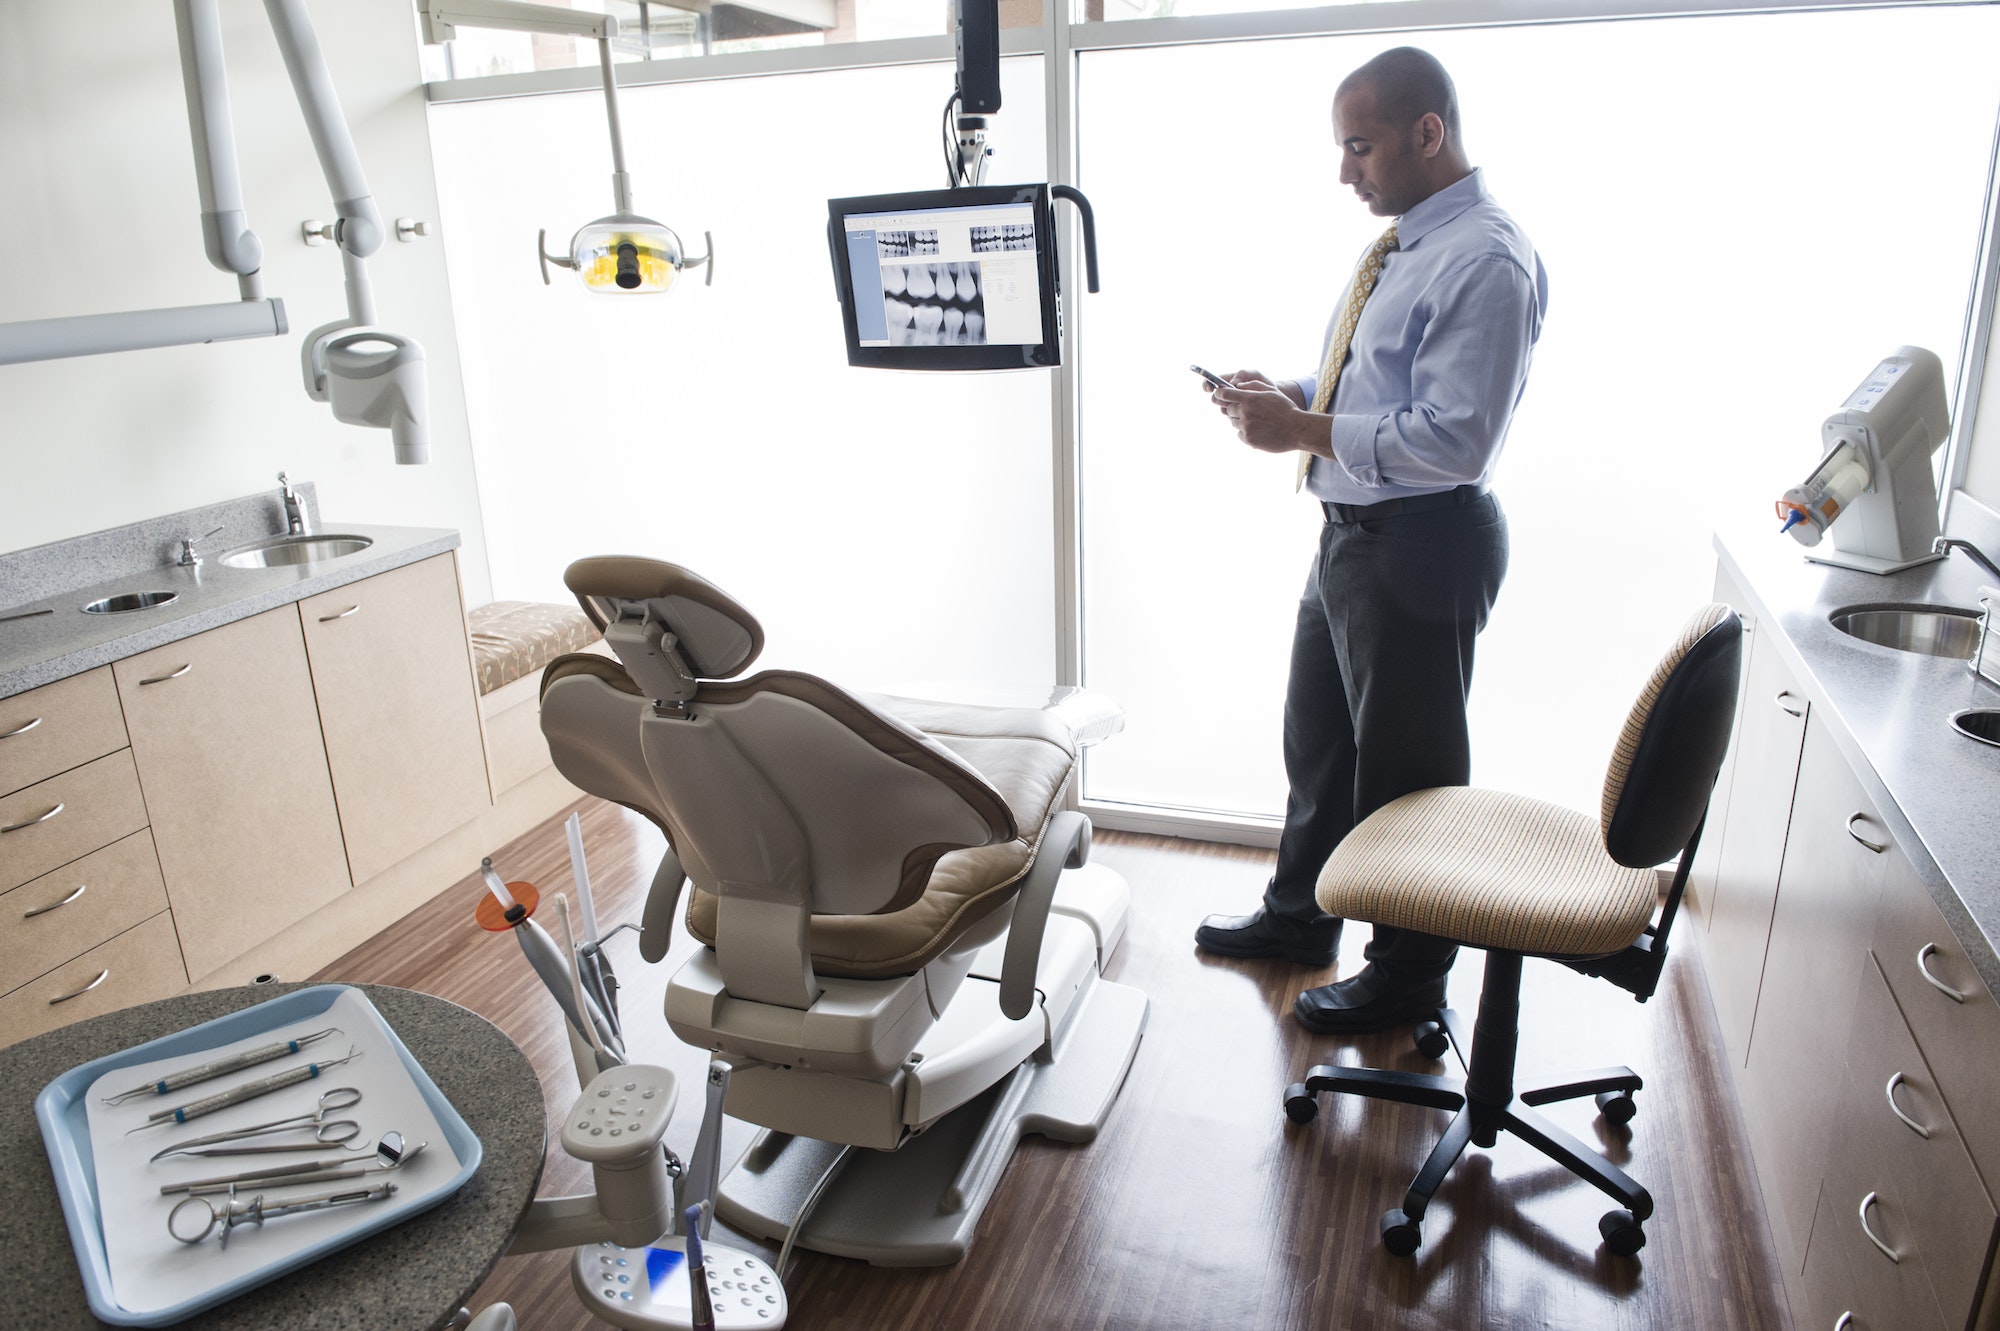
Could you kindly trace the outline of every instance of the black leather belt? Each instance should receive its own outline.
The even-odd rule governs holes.
[[[1444,492],[1393,499],[1367,505],[1355,505],[1321,501],[1326,521],[1332,523],[1347,523],[1470,505],[1487,494],[1487,487],[1469,483]]]

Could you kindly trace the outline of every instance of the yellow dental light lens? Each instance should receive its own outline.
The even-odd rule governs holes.
[[[587,289],[600,294],[659,294],[669,289],[678,271],[679,248],[669,232],[591,225],[578,232],[572,244],[572,257],[577,273]]]

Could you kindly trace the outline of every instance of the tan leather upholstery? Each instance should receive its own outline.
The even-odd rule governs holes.
[[[662,561],[630,556],[601,556],[577,560],[565,571],[565,582],[600,631],[618,617],[616,602],[643,603],[650,614],[675,632],[692,668],[703,678],[725,679],[747,669],[762,651],[765,636],[757,619],[729,594],[690,571]]]

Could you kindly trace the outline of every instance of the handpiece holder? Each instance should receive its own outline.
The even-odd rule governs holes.
[[[1806,481],[1786,491],[1776,505],[1784,530],[1808,549],[1807,560],[1881,575],[1941,559],[1931,548],[1939,533],[1937,483],[1930,458],[1948,437],[1950,423],[1941,361],[1933,352],[1907,345],[1880,362],[1822,427],[1823,456]],[[1833,531],[1832,550],[1820,545],[1828,529]]]

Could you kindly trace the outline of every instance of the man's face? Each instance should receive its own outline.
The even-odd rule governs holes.
[[[1384,121],[1377,113],[1375,91],[1363,83],[1336,96],[1333,109],[1333,125],[1341,156],[1339,182],[1351,187],[1376,216],[1398,216],[1430,194],[1425,170],[1427,163],[1421,121],[1402,127]]]

